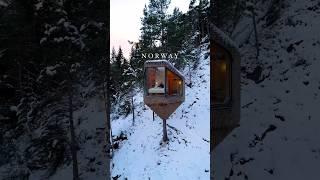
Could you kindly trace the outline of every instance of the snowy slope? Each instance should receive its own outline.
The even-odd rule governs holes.
[[[192,88],[186,87],[186,100],[167,121],[168,128],[169,144],[160,144],[162,141],[162,121],[157,115],[154,122],[152,119],[152,112],[147,106],[143,104],[143,95],[140,91],[134,98],[137,112],[135,125],[131,127],[132,121],[132,115],[125,118],[112,121],[112,127],[114,135],[118,135],[122,132],[127,135],[127,140],[121,141],[119,149],[115,150],[112,162],[112,177],[120,179],[139,180],[149,179],[160,180],[164,180],[185,179],[183,180],[209,179],[210,161],[210,119],[209,98],[210,94],[209,61],[209,57],[204,57],[208,50],[203,50],[202,53],[199,66],[192,74],[192,80],[193,84]]]
[[[269,27],[262,27],[263,21],[259,24],[258,28],[261,45],[261,53],[260,60],[264,68],[263,75],[266,79],[258,84],[246,78],[246,72],[242,74],[242,92],[241,126],[225,139],[225,141],[216,148],[214,154],[214,167],[215,179],[241,180],[245,179],[258,180],[300,180],[304,179],[313,180],[320,180],[320,111],[320,76],[319,72],[320,64],[320,1],[301,1],[289,1],[279,20],[273,25]],[[248,44],[241,47],[242,59],[242,66],[247,68],[255,64],[253,45]],[[245,27],[248,21],[244,19],[237,28]],[[236,39],[240,45],[246,35],[242,35]]]

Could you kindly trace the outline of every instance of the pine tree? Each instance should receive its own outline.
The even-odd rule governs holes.
[[[116,61],[116,52],[114,47],[113,46],[111,53],[111,63],[115,63]]]
[[[143,11],[144,17],[142,18],[141,39],[142,48],[148,50],[156,49],[161,47],[164,48],[166,44],[167,40],[167,15],[166,13],[170,3],[170,0],[150,0],[147,8],[147,6],[146,5]]]
[[[101,85],[101,74],[97,72],[100,64],[106,57],[105,50],[107,30],[106,25],[105,1],[97,0],[93,2],[85,1],[59,1],[51,0],[45,1],[15,0],[1,13],[0,30],[0,76],[5,75],[10,79],[10,83],[18,96],[9,99],[12,107],[17,107],[17,119],[9,126],[5,126],[7,132],[12,135],[6,137],[5,142],[25,140],[25,147],[13,146],[10,162],[14,163],[18,162],[19,166],[32,170],[43,169],[48,169],[48,176],[52,175],[59,166],[70,162],[70,152],[73,152],[72,159],[74,166],[74,179],[78,179],[76,154],[78,150],[76,139],[77,135],[73,126],[73,111],[77,109],[80,100],[78,89],[85,74],[89,74],[88,78],[97,82],[97,86]],[[79,65],[86,66],[78,72]],[[71,134],[70,140],[67,133]],[[18,175],[17,179],[23,178]]]
[[[116,58],[116,64],[119,71],[119,74],[122,74],[122,65],[124,61],[123,51],[122,50],[121,46],[119,46],[118,52]]]
[[[211,0],[210,3],[210,8],[211,8],[210,12],[210,16],[211,22],[221,29],[228,33],[231,33],[234,27],[234,23],[231,23],[235,21],[236,21],[235,17],[239,17],[240,15],[238,10],[239,4],[237,0]]]
[[[183,42],[185,39],[188,29],[187,29],[183,20],[182,13],[178,8],[174,8],[173,14],[169,17],[168,21],[167,25],[168,24],[167,36],[168,38],[166,47],[168,48],[170,52],[176,52],[180,50],[182,45],[181,42]]]

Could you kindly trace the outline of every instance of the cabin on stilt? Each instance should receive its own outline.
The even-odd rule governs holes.
[[[178,108],[185,98],[184,77],[172,64],[165,60],[150,60],[145,62],[145,79],[144,100],[145,104],[149,106],[157,115],[163,119],[168,119],[171,114]]]
[[[164,134],[163,138],[164,142],[168,140],[166,130],[166,121],[173,112],[184,102],[185,98],[185,83],[184,76],[170,63],[166,60],[147,60],[144,65],[144,103],[150,107],[163,121],[163,134]]]
[[[240,55],[236,44],[223,32],[214,25],[212,23],[210,26],[210,75],[211,79],[210,92],[211,105],[210,103],[211,132],[210,136],[211,142],[211,149],[214,149],[225,137],[231,133],[233,129],[239,126],[240,120]]]

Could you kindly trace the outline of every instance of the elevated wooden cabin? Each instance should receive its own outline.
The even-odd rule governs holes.
[[[211,102],[210,106],[211,128],[211,149],[214,149],[225,137],[231,133],[233,129],[239,126],[240,120],[240,55],[236,45],[228,36],[215,26],[212,23],[210,26],[210,62],[211,60],[210,69],[211,82],[210,89],[210,96]]]
[[[171,63],[166,60],[147,60],[144,65],[144,80],[145,84],[144,93],[144,103],[150,107],[159,117],[165,120],[169,118],[169,117],[182,103],[185,99],[185,85],[183,76]]]

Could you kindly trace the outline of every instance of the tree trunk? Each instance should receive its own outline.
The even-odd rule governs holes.
[[[134,104],[133,95],[131,99],[132,103],[132,113],[133,119],[132,124],[134,127],[135,122],[135,118],[134,109]]]
[[[71,141],[70,144],[71,148],[71,152],[73,164],[73,180],[79,180],[78,164],[77,159],[77,149],[75,140],[75,136],[73,120],[73,108],[72,85],[72,81],[70,77],[69,88],[69,123],[70,137]]]
[[[19,83],[19,92],[21,96],[22,94],[22,69],[20,61],[18,61],[19,75],[18,73]]]
[[[153,122],[155,120],[155,116],[153,111]]]
[[[168,141],[167,130],[167,128],[166,125],[167,127],[166,123],[166,119],[163,119],[163,141],[166,142]]]
[[[201,19],[201,41],[204,36],[205,38],[205,27],[204,29],[205,23],[205,18]],[[201,43],[201,42],[200,41],[200,43]]]
[[[109,87],[105,88],[103,81],[103,94],[105,110],[106,117],[105,126],[105,139],[107,152],[110,157],[112,156],[113,152],[113,148],[112,137],[111,129],[110,112],[110,99],[108,97],[108,93],[110,93],[105,91],[107,90],[108,92],[108,88]],[[111,149],[111,156],[110,156],[109,152]],[[108,80],[106,80],[107,82],[108,84]]]
[[[192,86],[191,75],[191,69],[190,64],[188,64],[189,68],[189,82],[190,88]]]
[[[164,25],[163,24],[164,18],[161,18],[161,47],[164,51],[165,50],[168,48],[166,47],[164,41],[165,43],[164,30]]]
[[[106,33],[106,41],[105,45],[106,49],[106,73],[105,73],[107,85],[105,98],[106,114],[106,126],[105,139],[107,151],[106,156],[106,178],[107,180],[111,179],[111,175],[110,170],[111,172],[110,165],[110,160],[112,156],[109,151],[112,150],[112,132],[111,128],[110,109],[111,104],[110,99],[110,84],[111,86],[110,77],[110,47],[110,37],[109,33]],[[110,22],[110,13],[111,12],[107,12],[108,16],[107,14],[106,24],[109,24]],[[107,5],[106,9],[109,11],[110,9],[110,1],[107,1]],[[110,31],[110,27],[107,26],[106,32],[108,32]]]
[[[258,37],[256,23],[254,9],[252,12],[252,19],[254,28],[255,38],[256,53],[256,59],[258,62],[259,52],[259,46]]]

